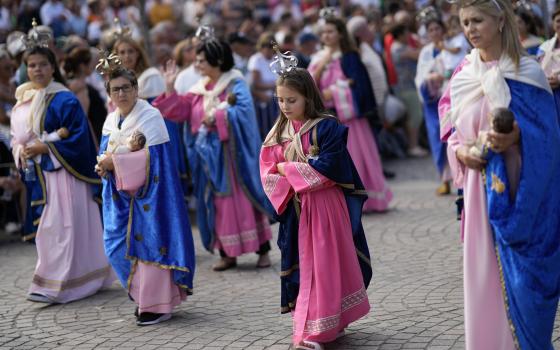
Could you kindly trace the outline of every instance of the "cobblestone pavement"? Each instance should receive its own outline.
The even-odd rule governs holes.
[[[35,252],[33,245],[17,244],[0,245],[0,349],[133,349],[288,349],[290,343],[291,323],[289,315],[279,315],[279,253],[276,248],[272,255],[273,265],[271,269],[255,269],[256,255],[242,256],[237,270],[216,273],[209,270],[216,258],[203,251],[197,240],[197,269],[194,294],[175,312],[171,321],[150,327],[137,327],[134,322],[134,305],[118,285],[87,299],[63,305],[46,306],[26,301],[25,296],[34,268]],[[374,271],[373,283],[368,290],[373,309],[367,317],[351,325],[346,335],[337,342],[328,345],[326,349],[464,349],[463,327],[461,247],[458,222],[454,218],[454,197],[437,198],[433,193],[437,184],[430,159],[391,162],[388,167],[397,172],[397,179],[390,183],[396,197],[389,213],[364,216],[364,223],[373,257]],[[557,321],[554,337],[555,346],[560,348],[560,326]]]

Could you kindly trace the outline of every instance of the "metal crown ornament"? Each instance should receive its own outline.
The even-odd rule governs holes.
[[[205,40],[212,39],[215,37],[214,34],[214,28],[208,25],[202,25],[197,28],[196,34],[194,35],[202,41]]]
[[[132,37],[132,33],[130,28],[127,26],[123,26],[119,19],[120,18],[115,18],[114,21],[113,30],[114,30],[113,34],[116,40],[126,37],[127,38],[128,38]]]
[[[109,75],[113,71],[118,68],[122,66],[122,62],[119,56],[113,53],[109,53],[108,51],[100,51],[101,57],[98,62],[95,68],[102,75]]]
[[[428,6],[419,11],[416,16],[416,19],[419,23],[424,24],[432,20],[439,20],[440,16],[437,10],[432,6]]]
[[[39,47],[48,48],[50,43],[52,39],[52,34],[46,31],[40,30],[38,28],[37,22],[35,18],[33,18],[32,23],[32,28],[28,35],[23,38],[25,46],[27,49],[35,47]]]
[[[297,68],[298,61],[296,57],[292,55],[290,51],[288,51],[282,54],[279,49],[278,45],[274,42],[272,42],[273,48],[276,53],[273,58],[273,60],[270,64],[270,69],[274,74],[281,75],[291,71]]]

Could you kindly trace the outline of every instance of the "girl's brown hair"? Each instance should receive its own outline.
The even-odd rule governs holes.
[[[324,104],[319,91],[313,79],[307,70],[302,68],[296,68],[288,72],[281,74],[276,81],[276,86],[282,86],[294,90],[303,96],[305,100],[304,119],[314,119],[328,116]],[[288,119],[284,113],[280,111],[277,128],[274,137],[278,145],[282,142],[281,137],[282,131],[288,122]]]
[[[134,70],[137,76],[140,76],[145,70],[149,68],[149,61],[146,53],[142,46],[131,38],[129,37],[122,37],[116,41],[113,47],[113,53],[118,55],[118,46],[124,43],[131,45],[138,53],[138,60],[135,65]]]

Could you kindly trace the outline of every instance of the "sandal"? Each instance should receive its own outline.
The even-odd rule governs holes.
[[[237,262],[235,258],[222,258],[220,261],[213,266],[213,271],[221,272],[237,266]]]
[[[304,341],[296,346],[295,349],[304,350],[322,350],[324,349],[322,345],[320,343],[312,341],[304,340]]]

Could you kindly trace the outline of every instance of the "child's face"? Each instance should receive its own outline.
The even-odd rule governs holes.
[[[305,119],[305,97],[298,92],[285,86],[279,85],[276,90],[279,107],[281,111],[288,119],[293,120],[301,120]]]

